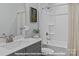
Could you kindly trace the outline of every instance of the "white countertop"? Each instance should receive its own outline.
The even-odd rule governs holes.
[[[25,39],[22,39],[18,41],[7,44],[3,45],[0,45],[0,56],[5,56],[10,54],[21,49],[25,47],[27,47],[37,42],[41,41],[41,39],[39,38],[29,38]]]

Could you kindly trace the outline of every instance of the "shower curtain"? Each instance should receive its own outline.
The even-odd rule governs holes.
[[[79,43],[79,30],[78,29],[79,25],[78,21],[79,23],[78,13],[79,15],[78,10],[78,4],[74,3],[70,4],[69,5],[69,38],[68,42],[69,40],[68,47],[68,52],[67,50],[68,54],[68,55],[72,56],[76,56],[79,55],[79,45],[78,47]]]

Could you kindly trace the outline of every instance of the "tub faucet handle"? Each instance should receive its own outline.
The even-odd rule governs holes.
[[[46,32],[46,37],[48,34],[48,32]]]

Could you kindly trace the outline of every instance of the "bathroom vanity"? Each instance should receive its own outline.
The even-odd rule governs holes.
[[[41,41],[37,42],[27,47],[25,47],[19,50],[14,52],[14,53],[7,55],[10,56],[25,56],[36,55],[36,53],[41,53]],[[33,53],[34,53],[34,54],[33,55]]]
[[[27,38],[27,39],[20,39],[21,40],[15,41],[16,42],[9,43],[5,45],[0,45],[0,56],[2,55],[2,56],[29,56],[29,55],[34,55],[35,54],[36,55],[35,53],[41,53],[41,39],[40,38]],[[34,53],[34,54],[33,53]]]

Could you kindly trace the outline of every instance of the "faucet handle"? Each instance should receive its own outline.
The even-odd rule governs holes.
[[[13,42],[13,34],[12,34],[10,35],[9,35],[8,39],[8,43],[11,42]]]
[[[8,36],[12,38],[15,36],[12,34],[10,35]]]
[[[46,32],[46,37],[48,34],[48,32]]]
[[[4,39],[4,37],[8,37],[7,36],[5,33],[2,34]]]
[[[6,35],[4,32],[3,35]]]

